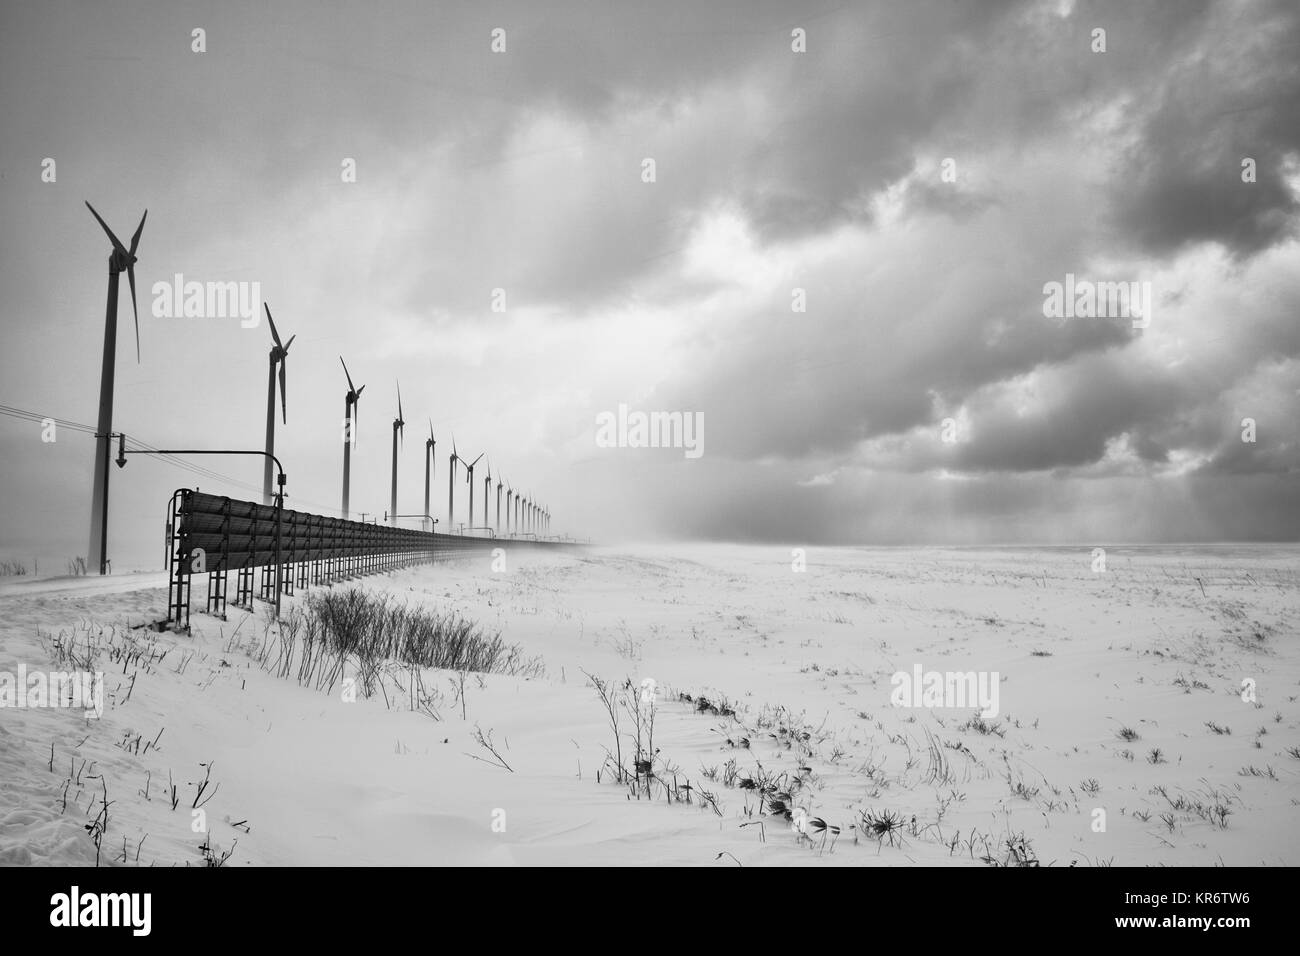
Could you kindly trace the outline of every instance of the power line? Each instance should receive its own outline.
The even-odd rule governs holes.
[[[68,421],[6,405],[0,404],[0,413],[12,417],[26,420],[41,424],[47,421],[52,421],[58,426],[78,431],[86,432],[93,435],[96,431],[93,427],[79,423]]]
[[[263,492],[262,488],[213,470],[178,456],[167,454],[157,454],[159,459],[178,468],[210,480],[222,482],[255,494]],[[93,436],[98,433],[93,426],[40,413],[0,403],[0,415],[39,424],[51,421],[58,427]],[[128,435],[126,439],[127,446],[135,450],[160,452],[158,447]],[[304,499],[298,499],[305,505],[326,511],[338,510]]]
[[[0,404],[0,415],[41,424],[52,421],[56,426],[93,436],[96,436],[96,429],[89,425],[7,405]],[[257,490],[251,485],[197,464],[171,455],[161,455],[160,458],[177,467],[203,477],[226,482],[236,486],[252,490]],[[142,450],[157,451],[158,449],[138,439],[127,436],[127,442],[133,447]]]

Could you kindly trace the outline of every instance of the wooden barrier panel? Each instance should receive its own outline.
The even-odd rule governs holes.
[[[418,562],[449,558],[501,547],[559,548],[574,546],[569,542],[510,537],[504,538],[452,535],[326,517],[182,488],[173,495],[169,525],[172,542],[169,554],[169,620],[189,625],[190,576],[197,573],[209,573],[208,590],[208,611],[224,617],[226,598],[225,575],[233,569],[241,573],[236,603],[252,600],[251,568],[264,568],[262,594],[293,593],[294,582],[307,583],[309,564],[313,583],[325,583],[363,573],[379,573]]]

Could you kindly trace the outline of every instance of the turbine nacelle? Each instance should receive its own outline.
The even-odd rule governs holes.
[[[359,426],[359,399],[366,386],[362,385],[359,389],[355,387],[345,363],[340,356],[340,361],[346,376],[348,384],[348,391],[345,397],[345,403],[349,408],[354,409],[352,433],[349,437],[356,443]]]
[[[287,425],[287,385],[286,378],[287,354],[292,343],[296,338],[296,334],[290,337],[287,343],[282,343],[269,309],[269,305],[263,302],[274,344],[270,351],[270,361],[273,366],[279,363],[279,386],[282,403],[282,412],[283,420]]]

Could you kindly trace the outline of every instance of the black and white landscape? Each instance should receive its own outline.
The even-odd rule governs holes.
[[[0,283],[0,865],[32,865],[1295,866],[1300,859],[1300,7],[1290,0],[541,2],[141,3],[109,0],[0,7]],[[200,503],[221,509],[199,549]]]

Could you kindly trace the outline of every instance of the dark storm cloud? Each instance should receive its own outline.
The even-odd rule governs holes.
[[[1296,163],[1300,140],[1300,7],[1286,0],[1271,3],[1221,4],[1209,15],[1187,17],[1203,28],[1186,40],[1159,72],[1142,78],[1130,109],[1137,126],[1136,141],[1125,153],[1113,203],[1118,224],[1140,249],[1167,255],[1193,242],[1219,242],[1237,256],[1248,256],[1294,235],[1298,198],[1285,181],[1286,162]],[[1242,182],[1242,160],[1248,157],[1256,161],[1256,183]],[[1134,5],[1131,11],[1144,31],[1159,26],[1141,15],[1143,5]]]
[[[919,246],[892,253],[883,277],[852,275],[853,255],[822,275],[807,277],[812,304],[807,314],[790,314],[788,301],[773,301],[768,309],[751,314],[726,332],[724,345],[710,357],[704,377],[694,367],[667,381],[651,400],[659,407],[703,408],[710,420],[710,453],[745,459],[850,453],[859,442],[933,423],[980,389],[1048,365],[1123,345],[1134,333],[1123,324],[1107,321],[1055,323],[1043,319],[1040,285],[1026,281],[1022,264],[1012,259],[990,268],[980,264],[936,269],[933,256],[973,252],[980,235],[958,241],[956,252]],[[989,467],[992,463],[971,461],[972,467]]]
[[[778,125],[753,152],[747,191],[736,192],[764,242],[777,243],[854,218],[871,221],[861,197],[904,179],[903,220],[930,229],[937,214],[969,228],[976,242],[944,250],[942,241],[921,253],[950,261],[985,255],[980,236],[1026,248],[1001,268],[979,269],[960,298],[951,294],[955,273],[941,268],[926,274],[890,259],[887,293],[840,270],[831,289],[817,284],[820,308],[792,318],[778,301],[738,322],[701,377],[691,368],[665,382],[654,397],[662,407],[699,407],[710,416],[711,453],[747,459],[848,455],[862,441],[937,425],[937,417],[969,400],[979,438],[952,457],[915,449],[896,464],[908,471],[944,466],[984,473],[1095,466],[1122,437],[1131,456],[1154,467],[1170,464],[1172,452],[1206,453],[1222,439],[1222,411],[1215,399],[1265,356],[1296,356],[1296,329],[1282,300],[1231,318],[1235,329],[1220,347],[1217,370],[1144,366],[1123,357],[1135,334],[1122,322],[1044,323],[1036,282],[1058,278],[1119,247],[1168,254],[1200,238],[1220,242],[1237,256],[1283,241],[1294,223],[1294,194],[1281,178],[1281,159],[1300,129],[1291,119],[1300,101],[1284,41],[1257,38],[1252,21],[1225,4],[1080,5],[1067,21],[1035,20],[1009,4],[952,45],[948,53],[906,73],[908,82],[837,90],[811,111],[788,107],[799,119]],[[1031,154],[1038,144],[1092,135],[1083,119],[1094,119],[1121,102],[1112,124],[1118,159],[1084,197],[1094,208],[1048,239],[1041,228],[1012,229],[1022,201],[1014,178],[984,175],[980,186],[945,189],[933,168],[916,165],[917,156],[958,153],[1010,136]],[[1223,165],[1243,121],[1215,115],[1215,106],[1253,90],[1276,97],[1271,107],[1252,111],[1248,126],[1272,161],[1269,183],[1240,184],[1239,157]],[[1013,411],[1003,383],[1042,368],[1049,392],[1031,397],[1028,410]],[[929,34],[912,30],[895,40],[899,59],[917,62]],[[1295,17],[1273,6],[1265,17],[1285,38],[1293,34]],[[1109,29],[1109,53],[1086,52],[1093,24]],[[1004,70],[976,70],[978,53],[1007,56]],[[1260,466],[1295,460],[1295,448],[1275,446]],[[1158,290],[1159,309],[1177,311],[1180,292]],[[1226,88],[1213,87],[1216,71],[1232,75]],[[952,65],[965,86],[946,84]],[[1262,125],[1280,120],[1282,127],[1262,136]]]
[[[1300,455],[1296,440],[1292,437],[1264,444],[1251,444],[1244,442],[1235,434],[1231,434],[1216,451],[1211,461],[1199,471],[1203,474],[1232,475],[1265,474],[1294,475],[1300,472]],[[1232,433],[1240,432],[1240,428],[1231,428]]]
[[[1187,395],[1172,381],[1151,382],[1147,370],[1117,361],[1105,354],[1091,354],[1060,368],[1023,405],[1004,392],[987,408],[976,398],[977,432],[973,440],[959,444],[955,466],[964,471],[1034,471],[1092,464],[1104,456],[1108,440],[1154,420],[1159,421],[1178,411]],[[1163,460],[1168,454],[1148,435],[1140,436],[1140,446],[1148,460]]]
[[[1020,47],[1022,3],[955,4],[935,2],[910,5],[827,5],[754,7],[665,10],[585,17],[581,31],[561,17],[527,25],[511,34],[511,54],[501,67],[481,74],[494,99],[517,107],[485,113],[492,132],[474,134],[482,149],[454,146],[449,157],[457,170],[484,174],[484,189],[499,188],[492,175],[539,154],[512,138],[538,119],[552,114],[574,124],[573,141],[545,147],[556,158],[551,186],[561,194],[581,182],[561,220],[546,224],[567,234],[565,243],[550,244],[541,256],[497,242],[497,262],[483,264],[481,283],[505,274],[527,300],[583,310],[625,295],[638,280],[672,266],[698,211],[720,201],[737,204],[766,242],[820,233],[847,222],[870,223],[869,198],[915,167],[917,146],[934,138],[957,144],[982,142],[970,129],[971,75]],[[620,137],[622,171],[583,165],[580,150],[607,144],[610,134]],[[522,225],[483,203],[473,232],[507,236]],[[431,255],[411,292],[447,285],[447,256]],[[636,179],[642,156],[655,156],[661,172],[653,192]],[[447,219],[429,215],[440,231],[410,238],[424,248],[437,250],[445,244]],[[657,114],[656,121],[621,130],[619,123],[636,110]],[[790,30],[806,29],[810,54],[792,55]],[[950,213],[974,210],[989,200],[968,191]],[[451,232],[464,239],[465,223],[452,221]]]
[[[815,53],[780,68],[779,114],[744,155],[744,180],[733,192],[765,239],[778,240],[829,229],[845,221],[869,222],[872,216],[863,201],[913,168],[916,146],[961,123],[953,120],[971,105],[969,76],[986,62],[990,49],[1001,46],[1022,3],[975,4],[923,3],[908,6],[846,7],[809,31]]]

